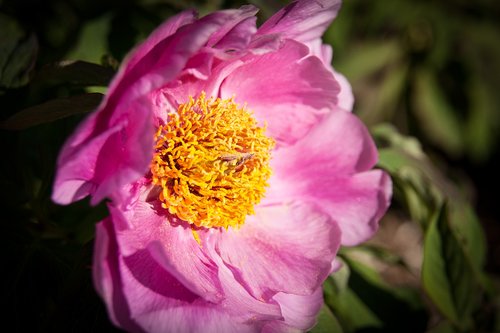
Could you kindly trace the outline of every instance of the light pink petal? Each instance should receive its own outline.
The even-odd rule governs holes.
[[[375,164],[377,160],[376,148],[366,128],[353,114],[341,110],[329,114],[321,124],[317,126],[302,140],[293,146],[276,151],[272,160],[274,175],[264,203],[295,201],[308,201],[316,203],[322,210],[328,213],[342,230],[342,245],[355,245],[372,236],[377,228],[379,220],[388,207],[392,189],[390,178],[385,172],[378,170],[369,171]]]
[[[218,269],[216,265],[203,251],[195,239],[190,228],[181,221],[177,222],[163,210],[157,201],[153,204],[145,202],[144,195],[127,211],[123,211],[117,207],[109,206],[113,222],[119,226],[126,226],[117,230],[117,238],[123,256],[130,256],[139,251],[146,250],[164,269],[168,271],[178,280],[195,294],[204,295],[206,300],[217,302],[223,297],[222,288],[218,279]]]
[[[260,56],[250,55],[244,60],[245,64],[235,69],[225,80],[221,86],[220,94],[222,98],[229,98],[234,95],[237,102],[241,104],[247,103],[248,107],[255,115],[258,120],[268,125],[268,132],[280,144],[288,145],[293,143],[302,137],[327,113],[336,105],[339,87],[331,72],[324,67],[320,59],[309,55],[308,47],[298,42],[287,40],[282,48],[275,52],[270,52]]]
[[[285,38],[292,39],[303,42],[307,42],[321,37],[327,28],[335,18],[340,8],[341,0],[317,0],[313,1],[307,0],[299,0],[293,2],[282,9],[275,14],[262,25],[258,30],[257,35],[274,34],[279,33]]]
[[[220,306],[207,302],[197,295],[191,292],[156,262],[146,250],[139,251],[127,257],[123,257],[118,244],[111,220],[107,219],[98,225],[97,230],[94,260],[94,283],[98,292],[105,301],[110,317],[114,324],[130,332],[235,332],[256,332],[258,326],[239,323]]]
[[[347,111],[352,111],[353,106],[354,102],[354,98],[351,86],[347,79],[341,74],[333,69],[332,64],[331,66],[333,53],[331,45],[324,44],[320,38],[319,38],[311,42],[307,43],[310,49],[312,54],[318,57],[322,60],[324,65],[334,73],[334,76],[340,86],[340,91],[338,95],[338,107],[339,107]]]
[[[328,216],[309,205],[299,205],[262,207],[258,208],[255,216],[248,216],[244,225],[238,231],[231,228],[220,233],[215,248],[225,264],[233,273],[236,279],[257,299],[269,300],[278,292],[306,295],[310,294],[320,286],[331,270],[331,263],[339,246],[340,233],[335,223],[329,220]]]
[[[125,257],[130,258],[142,253],[141,257],[148,257],[194,294],[203,295],[203,299],[215,303],[220,303],[227,307],[230,314],[242,322],[252,319],[261,320],[275,319],[281,317],[279,306],[272,302],[264,302],[253,297],[234,278],[229,269],[222,267],[220,258],[213,256],[214,241],[210,241],[212,232],[219,232],[214,230],[201,229],[197,231],[202,243],[197,243],[190,227],[184,222],[168,214],[156,200],[147,201],[154,198],[154,194],[148,192],[148,188],[144,188],[135,202],[130,205],[126,211],[110,206],[113,222],[116,226],[117,239],[121,254]],[[152,270],[147,268],[146,274]],[[131,269],[133,274],[136,269]]]
[[[316,318],[323,304],[323,291],[321,287],[311,294],[303,296],[283,293],[276,294],[273,298],[275,300],[280,304],[283,314],[284,320],[280,321],[273,321],[266,325],[263,330],[263,333],[279,332],[306,331],[311,329],[317,322]]]
[[[354,104],[354,97],[351,86],[349,82],[345,77],[345,76],[336,71],[334,71],[335,80],[336,79],[340,86],[340,91],[338,95],[338,106],[344,110],[348,111],[352,111]]]

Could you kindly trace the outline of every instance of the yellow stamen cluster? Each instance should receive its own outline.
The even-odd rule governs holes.
[[[156,141],[155,152],[151,166],[153,184],[161,186],[159,198],[163,207],[171,213],[197,227],[236,227],[244,223],[246,215],[254,214],[254,207],[263,197],[271,171],[269,166],[270,152],[275,142],[264,134],[266,128],[260,127],[250,113],[236,104],[233,99],[207,99],[203,92],[197,100],[190,98],[189,102],[179,105],[178,112],[170,115],[167,123],[159,127],[155,137]]]

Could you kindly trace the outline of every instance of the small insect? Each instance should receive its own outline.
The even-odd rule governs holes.
[[[235,165],[234,163],[234,167],[238,172],[241,168],[240,167],[247,161],[251,159],[254,155],[253,153],[241,153],[239,154],[225,154],[220,156],[219,159],[224,162],[231,162],[236,161]]]

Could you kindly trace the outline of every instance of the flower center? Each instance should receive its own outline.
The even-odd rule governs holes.
[[[155,152],[151,166],[153,184],[161,186],[159,198],[164,208],[181,219],[197,227],[219,227],[238,226],[244,223],[246,215],[254,214],[254,207],[263,198],[271,172],[269,165],[270,153],[275,141],[264,134],[265,128],[258,126],[256,121],[250,113],[236,104],[233,99],[206,99],[204,91],[197,100],[190,98],[189,102],[179,106],[177,113],[170,114],[168,122],[160,126],[155,136],[156,141]]]

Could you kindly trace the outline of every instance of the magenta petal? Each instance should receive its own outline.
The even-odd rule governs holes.
[[[320,59],[309,55],[308,47],[295,41],[287,40],[281,49],[258,56],[254,55],[244,58],[245,64],[235,69],[225,80],[221,86],[220,94],[222,98],[229,98],[234,95],[237,102],[241,104],[247,103],[248,107],[262,123],[266,122],[268,126],[268,133],[281,144],[291,144],[305,135],[322,117],[326,113],[334,107],[337,101],[336,97],[339,91],[339,86],[330,71],[324,67]]]
[[[115,236],[111,219],[107,218],[96,226],[96,234],[93,261],[93,281],[97,292],[103,299],[106,305],[109,317],[115,325],[126,329],[131,332],[145,332],[132,320],[129,305],[124,294],[124,287],[121,275],[119,269],[119,251]]]
[[[288,201],[310,201],[315,203],[336,221],[342,232],[342,245],[354,245],[360,243],[373,235],[377,228],[379,220],[388,207],[392,189],[391,180],[385,172],[378,170],[369,171],[377,161],[376,148],[366,128],[353,114],[343,111],[337,111],[330,114],[302,140],[293,146],[276,151],[272,161],[274,174],[265,203]]]
[[[306,295],[311,293],[318,288],[331,271],[331,264],[339,245],[340,233],[335,223],[329,220],[328,216],[309,205],[302,205],[262,207],[258,208],[255,216],[248,216],[246,222],[239,230],[229,229],[219,234],[215,247],[226,266],[231,269],[237,280],[257,299],[268,300],[278,292]]]
[[[234,11],[235,14],[232,19],[228,21],[215,33],[211,37],[206,46],[224,50],[226,52],[231,52],[244,50],[257,30],[256,25],[256,19],[255,15],[258,11],[258,9],[251,5],[246,5],[237,10]]]
[[[292,39],[303,42],[307,42],[321,37],[326,29],[336,16],[341,4],[341,0],[319,0],[313,1],[303,0],[299,0],[293,2],[276,13],[259,28],[257,35],[274,34],[279,33],[285,38]]]
[[[116,235],[111,220],[108,219],[97,225],[97,231],[94,256],[94,283],[98,292],[104,300],[107,306],[108,312],[114,324],[130,332],[235,332],[256,332],[257,327],[238,322],[223,309],[215,304],[209,303],[190,291],[157,263],[147,251],[139,251],[127,257],[123,257],[116,239]]]
[[[173,35],[158,42],[158,37],[191,20],[189,13],[174,17],[172,25],[164,24],[158,33],[153,33],[152,42],[148,39],[143,46],[138,47],[137,51],[142,55],[139,60],[135,54],[130,55],[131,63],[125,62],[122,68],[113,81],[106,97],[98,111],[85,120],[68,140],[61,151],[58,163],[58,173],[55,181],[53,199],[57,202],[66,204],[95,192],[92,202],[97,203],[116,189],[136,179],[146,172],[152,156],[153,130],[153,112],[150,104],[144,97],[173,79],[182,69],[193,54],[200,49],[217,29],[236,15],[234,11],[211,13],[195,23],[184,25]],[[87,167],[85,171],[75,170],[72,165],[83,162]]]
[[[93,194],[92,203],[97,203],[117,188],[142,176],[147,169],[152,156],[153,137],[144,134],[153,132],[152,117],[145,100],[137,100],[128,107],[133,108],[133,112],[125,113],[120,121],[96,136],[90,138],[85,144],[74,146],[72,139],[78,136],[89,125],[96,128],[97,113],[88,118],[64,146],[58,161],[58,167],[52,197],[54,201],[64,205],[80,199],[89,194]]]
[[[284,319],[281,321],[273,321],[266,325],[263,330],[264,333],[293,331],[294,329],[298,329],[302,331],[306,331],[312,328],[316,323],[316,318],[323,304],[323,291],[321,287],[311,294],[303,296],[283,293],[276,294],[273,298],[275,300],[280,304]]]
[[[147,251],[154,259],[161,266],[171,274],[185,286],[194,293],[201,295],[207,300],[217,302],[222,298],[221,292],[222,288],[218,280],[217,266],[203,251],[195,240],[189,227],[173,222],[158,205],[153,206],[145,201],[143,196],[126,212],[110,205],[109,207],[113,221],[120,228],[117,232],[117,240],[120,245],[120,249],[123,256],[130,256],[140,251]]]

